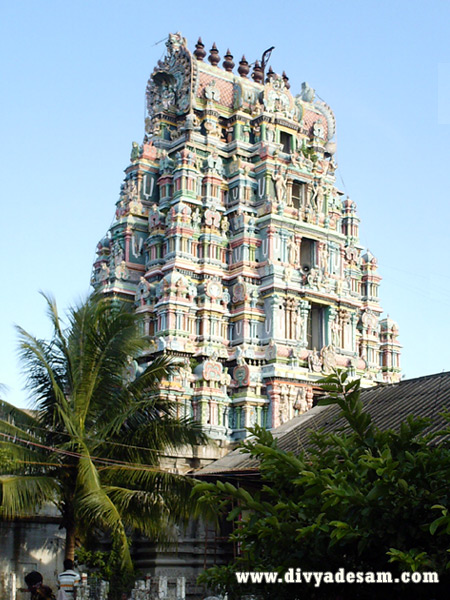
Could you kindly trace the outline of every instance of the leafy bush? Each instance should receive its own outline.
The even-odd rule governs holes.
[[[235,524],[231,538],[240,548],[240,554],[228,565],[207,570],[201,577],[201,582],[216,590],[228,592],[230,600],[252,593],[258,597],[275,599],[318,598],[375,598],[382,592],[383,598],[438,598],[449,581],[450,518],[447,511],[449,504],[450,452],[447,443],[440,441],[441,431],[424,435],[428,420],[409,417],[398,430],[381,430],[375,427],[360,398],[360,380],[349,381],[345,372],[338,372],[323,380],[322,385],[328,395],[321,404],[338,404],[347,423],[346,427],[333,433],[311,432],[309,447],[298,456],[280,450],[271,434],[258,426],[251,430],[253,437],[243,444],[244,451],[260,461],[261,487],[250,491],[227,482],[199,483],[193,493]],[[304,571],[350,571],[361,572],[392,571],[394,579],[403,571],[438,571],[441,585],[383,584],[381,590],[374,584],[333,584],[316,587],[312,584],[236,584],[235,571],[268,571],[282,573],[299,567]]]

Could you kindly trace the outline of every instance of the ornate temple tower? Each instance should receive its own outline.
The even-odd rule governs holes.
[[[152,340],[150,357],[166,351],[180,364],[179,374],[162,386],[161,393],[176,399],[183,414],[193,414],[213,437],[230,441],[247,435],[245,428],[257,423],[272,428],[313,406],[317,380],[336,366],[347,368],[366,385],[399,379],[398,327],[389,319],[378,321],[382,311],[378,298],[379,277],[375,257],[359,245],[357,206],[335,186],[335,118],[329,106],[315,97],[314,90],[303,82],[301,93],[293,97],[287,76],[265,71],[257,60],[252,73],[244,56],[235,74],[232,54],[228,51],[220,68],[220,55],[214,44],[205,63],[204,44],[199,40],[193,53],[188,50],[185,39],[179,33],[168,36],[166,57],[155,67],[147,86],[148,115],[143,145],[133,143],[130,165],[126,169],[113,225],[98,245],[92,283],[95,288],[131,301],[142,316],[143,333]]]

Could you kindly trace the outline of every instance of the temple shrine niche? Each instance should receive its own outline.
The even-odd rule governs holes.
[[[181,414],[194,415],[213,438],[231,441],[245,437],[247,427],[258,424],[271,429],[308,410],[316,401],[318,380],[336,367],[346,368],[366,386],[400,380],[398,327],[390,318],[382,319],[378,295],[380,280],[376,258],[359,244],[359,221],[354,200],[345,197],[336,185],[335,116],[330,108],[306,82],[294,96],[286,73],[279,75],[256,60],[252,72],[244,56],[235,73],[233,56],[227,50],[220,68],[220,53],[214,44],[208,56],[200,39],[192,53],[180,33],[169,35],[166,56],[156,65],[147,85],[147,114],[143,144],[133,142],[130,159],[120,191],[113,224],[98,245],[92,280],[94,288],[130,301],[142,318],[142,333],[152,341],[148,359],[165,352],[174,357],[180,368],[176,376],[162,385],[160,393],[177,400]]]

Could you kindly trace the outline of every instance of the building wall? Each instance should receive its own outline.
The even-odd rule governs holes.
[[[63,570],[64,546],[64,530],[60,530],[56,519],[40,516],[24,520],[6,521],[0,521],[0,599],[6,598],[10,579],[10,574],[15,572],[17,587],[25,587],[24,577],[29,571],[38,570],[43,576],[45,583],[56,590],[56,575]],[[17,591],[16,600],[28,600],[29,594]]]

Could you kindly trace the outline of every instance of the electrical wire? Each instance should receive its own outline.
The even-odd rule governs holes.
[[[146,447],[123,443],[110,441],[87,437],[84,439],[88,442],[103,444],[107,444],[112,446],[123,447],[133,449],[146,451],[160,454],[164,456],[167,454],[167,451],[159,449]],[[33,429],[37,429],[46,433],[51,433],[57,435],[62,435],[68,437],[73,437],[69,433],[62,431],[57,431],[47,428],[36,426],[33,423]],[[178,425],[182,428],[182,423]]]
[[[0,436],[14,441],[18,441],[26,445],[34,446],[58,454],[74,458],[86,458],[95,462],[109,466],[127,469],[136,470],[153,471],[166,473],[166,471],[160,468],[155,467],[151,465],[136,463],[132,463],[125,461],[121,461],[117,459],[111,459],[88,455],[84,455],[80,453],[69,451],[22,439],[12,435],[0,432]],[[56,467],[60,465],[52,465]]]

